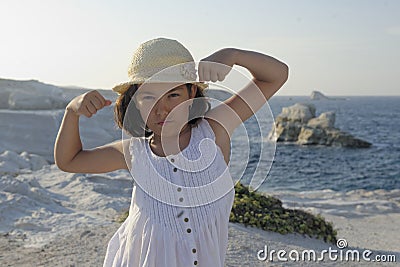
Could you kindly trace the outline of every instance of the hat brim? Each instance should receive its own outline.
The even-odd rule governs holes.
[[[117,85],[112,88],[113,91],[120,95],[124,93],[134,84],[140,84],[144,82],[133,81],[129,81],[129,82],[122,83]],[[207,88],[209,86],[207,83],[201,82],[189,82],[191,81],[183,82],[182,80],[182,84],[186,83],[190,83],[194,84],[203,90]]]

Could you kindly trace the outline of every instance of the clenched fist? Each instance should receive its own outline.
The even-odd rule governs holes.
[[[213,81],[211,82],[223,81],[230,71],[235,63],[236,56],[237,50],[235,49],[225,48],[227,49],[222,49],[203,59],[199,63],[198,71],[199,75],[199,81]]]
[[[78,96],[73,99],[67,106],[66,109],[74,112],[77,116],[83,115],[89,118],[95,114],[97,113],[97,111],[107,106],[111,105],[112,101],[105,99],[97,90],[93,90],[91,91],[86,93]]]

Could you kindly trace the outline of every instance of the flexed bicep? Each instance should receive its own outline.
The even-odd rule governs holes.
[[[228,68],[234,65],[238,65],[247,69],[253,76],[246,85],[231,97],[208,112],[207,116],[216,121],[230,134],[243,122],[250,118],[254,114],[266,103],[268,99],[278,91],[286,81],[288,77],[288,66],[276,59],[266,55],[257,52],[234,49],[225,49],[223,54],[227,53],[231,56],[222,56],[221,52],[217,52],[217,56],[210,56],[212,60],[223,58],[222,63],[229,62]],[[205,77],[204,70],[201,70]],[[214,69],[219,70],[215,66]]]

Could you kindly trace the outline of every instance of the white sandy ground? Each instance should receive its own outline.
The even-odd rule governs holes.
[[[332,222],[338,231],[338,238],[348,238],[348,245],[378,250],[387,250],[400,252],[400,189],[394,190],[376,190],[372,191],[362,190],[355,190],[347,192],[335,192],[330,190],[314,191],[298,193],[290,192],[279,192],[271,194],[284,201],[284,207],[295,209],[302,209],[310,212],[314,214],[320,214],[328,220]]]
[[[88,174],[70,174],[59,171],[55,165],[46,165],[43,169],[16,175],[2,174],[0,188],[0,266],[101,266],[108,241],[119,225],[114,219],[129,206],[131,181],[126,171],[119,171],[100,175]],[[328,218],[339,231],[339,238],[345,238],[351,249],[359,248],[360,254],[366,249],[374,250],[371,258],[377,254],[386,255],[395,255],[398,263],[400,259],[399,233],[398,191],[378,191],[368,192],[360,190],[352,193],[312,192],[301,195],[288,192],[279,193],[286,206],[291,207],[296,206],[319,213]],[[324,249],[338,249],[334,244],[327,244],[320,240],[298,235],[283,235],[230,223],[229,236],[229,244],[225,266],[320,266],[322,262],[299,261],[279,262],[276,254],[272,255],[275,262],[261,261],[257,258],[257,252],[268,246],[268,251],[284,249],[288,253],[296,249],[300,254],[305,250],[314,249],[317,254]],[[327,254],[323,266],[356,266],[365,265],[366,261],[358,262],[347,262],[331,261]],[[375,262],[369,266],[379,266],[383,265]],[[368,204],[364,201],[368,194]],[[390,266],[396,266],[392,263],[386,263]],[[334,199],[331,194],[336,194]]]

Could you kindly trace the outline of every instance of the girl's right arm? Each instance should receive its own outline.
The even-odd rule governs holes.
[[[62,171],[77,173],[103,173],[121,169],[128,169],[123,152],[123,147],[122,140],[89,150],[83,150],[79,132],[79,117],[83,115],[89,118],[99,110],[111,104],[111,100],[106,100],[99,92],[94,90],[74,98],[67,106],[56,140],[54,150],[54,155],[55,163]]]

